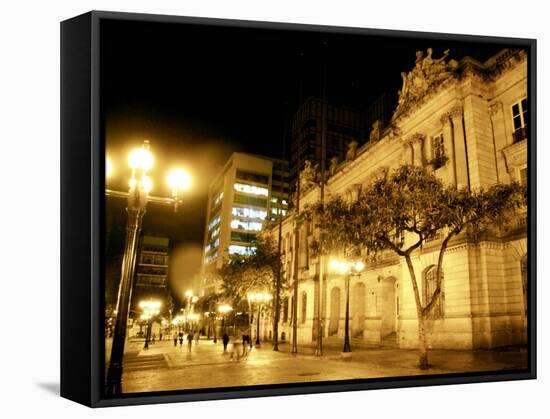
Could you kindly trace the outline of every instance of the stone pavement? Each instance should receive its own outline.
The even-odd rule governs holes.
[[[423,371],[418,368],[418,351],[399,349],[368,349],[354,350],[351,359],[342,359],[339,347],[325,347],[323,357],[316,357],[312,347],[299,347],[299,354],[291,354],[289,344],[280,344],[280,352],[273,352],[270,341],[257,348],[253,348],[247,357],[231,357],[232,347],[230,343],[227,353],[223,353],[223,346],[220,339],[216,344],[208,340],[201,340],[197,346],[193,341],[192,351],[188,352],[187,342],[174,348],[173,341],[158,341],[147,350],[143,350],[143,341],[129,341],[126,348],[123,381],[123,392],[140,392],[254,385],[290,383],[419,375],[479,371],[493,371],[525,368],[527,364],[527,350],[520,348],[489,351],[466,351],[434,350],[429,353],[431,368]]]

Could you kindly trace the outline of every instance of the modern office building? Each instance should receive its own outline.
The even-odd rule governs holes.
[[[387,124],[381,128],[376,141],[368,141],[330,171],[325,190],[326,195],[354,199],[362,187],[371,183],[384,171],[395,169],[404,164],[424,167],[447,185],[474,191],[514,181],[526,184],[529,129],[528,58],[525,51],[506,49],[484,62],[466,56],[460,60],[432,59],[430,51],[417,53],[417,59],[408,73],[402,73],[404,80],[398,104]],[[429,326],[429,347],[444,349],[485,349],[525,343],[527,334],[528,278],[527,209],[522,209],[504,230],[493,228],[488,236],[478,237],[464,232],[450,241],[443,264],[442,291]],[[376,261],[368,263],[361,274],[353,277],[350,287],[350,324],[352,345],[377,345],[410,348],[418,346],[418,322],[413,289],[408,268],[403,258],[392,252],[384,252]],[[313,257],[308,252],[308,242],[314,231],[305,223],[299,229],[299,254],[295,255],[295,214],[292,210],[282,223],[284,273],[291,284],[296,278],[293,261],[298,258],[298,293],[289,292],[284,298],[279,327],[280,339],[290,339],[292,332],[290,308],[294,297],[297,301],[297,339],[300,344],[310,344],[317,339],[319,303],[321,310],[322,332],[327,343],[341,343],[344,335],[346,282],[343,274],[330,271],[326,258]],[[438,252],[442,238],[437,237],[413,252],[412,262],[424,300],[433,293]],[[300,195],[300,205],[313,204],[319,199],[319,186],[315,185]],[[273,332],[273,321],[265,315],[261,335],[269,339]],[[319,280],[320,262],[325,264],[323,280]],[[278,238],[278,228],[268,230],[274,238]],[[396,74],[407,69],[395,68]]]
[[[322,153],[323,100],[310,96],[301,106],[295,114],[292,121],[291,144],[290,173],[293,186],[298,172],[302,169],[305,161],[309,160],[313,165],[320,164]],[[329,163],[334,156],[340,162],[344,160],[349,144],[353,141],[359,142],[363,138],[362,131],[362,120],[360,112],[350,107],[338,106],[326,103],[326,167],[328,171]]]
[[[253,251],[258,234],[268,221],[276,221],[278,217],[287,215],[289,184],[288,162],[261,156],[243,153],[234,153],[210,185],[209,191],[204,243],[204,254],[202,274],[201,295],[219,291],[219,285],[213,273],[216,269],[221,267],[225,259],[231,254],[248,254]]]

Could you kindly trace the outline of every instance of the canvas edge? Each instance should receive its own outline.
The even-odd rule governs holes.
[[[90,220],[92,250],[90,257],[93,262],[91,266],[90,298],[87,303],[91,313],[89,350],[90,356],[88,360],[90,379],[82,387],[89,389],[90,399],[82,401],[70,397],[64,392],[62,378],[62,396],[92,407],[101,407],[191,401],[213,400],[320,393],[377,389],[492,382],[531,379],[536,378],[536,199],[536,161],[536,39],[516,38],[375,29],[236,20],[98,11],[93,11],[81,16],[90,16],[91,46],[91,60],[90,97],[91,101],[90,124],[90,157],[92,161],[90,185],[94,185],[91,190],[93,210]],[[529,50],[530,63],[529,76],[529,91],[533,101],[531,116],[532,135],[529,141],[529,242],[530,313],[529,338],[529,371],[477,374],[464,374],[440,376],[402,377],[393,379],[365,380],[361,382],[323,382],[319,383],[278,385],[235,389],[210,389],[195,391],[164,392],[148,395],[131,395],[110,399],[102,398],[102,381],[99,340],[103,337],[100,325],[102,314],[100,309],[101,251],[101,211],[103,199],[100,194],[104,164],[104,150],[100,133],[99,108],[99,28],[101,19],[136,20],[140,21],[203,24],[244,27],[305,30],[371,35],[420,37],[430,39],[506,43],[521,46]]]

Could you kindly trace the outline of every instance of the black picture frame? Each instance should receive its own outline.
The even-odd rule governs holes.
[[[416,32],[278,23],[95,11],[61,22],[61,329],[61,396],[91,407],[99,407],[285,395],[486,382],[532,379],[536,378],[536,197],[536,39],[526,39]],[[204,25],[302,30],[385,36],[400,36],[455,41],[465,40],[477,42],[503,42],[523,48],[528,51],[528,92],[530,99],[530,134],[528,152],[529,189],[528,222],[529,255],[528,268],[528,308],[529,314],[528,337],[529,354],[527,370],[471,373],[338,381],[314,383],[254,386],[239,388],[189,390],[130,394],[115,398],[106,398],[102,394],[104,376],[102,359],[103,315],[103,226],[105,155],[104,131],[101,122],[100,35],[100,21],[108,19]]]

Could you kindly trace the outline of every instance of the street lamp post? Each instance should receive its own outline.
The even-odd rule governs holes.
[[[350,288],[350,281],[352,276],[359,276],[364,269],[364,263],[360,261],[351,262],[347,261],[331,260],[330,266],[333,270],[344,275],[345,275],[346,308],[345,309],[345,333],[343,350],[343,354],[349,355],[352,351],[351,348],[349,332],[349,310]]]
[[[226,304],[223,304],[218,307],[218,311],[222,316],[222,332],[225,333],[225,318],[226,314],[227,314],[233,310],[234,309],[230,306]]]
[[[260,292],[256,293],[252,292],[247,295],[248,302],[257,304],[257,319],[256,340],[255,345],[260,347],[260,323],[261,305],[263,302],[267,302],[271,300],[271,295],[265,291],[264,293]]]
[[[188,188],[190,184],[190,176],[182,170],[176,170],[170,173],[168,180],[172,190],[172,198],[149,196],[152,186],[152,180],[146,175],[153,165],[153,157],[149,150],[150,146],[146,139],[141,148],[137,148],[130,153],[128,160],[131,169],[132,169],[128,193],[106,189],[106,196],[127,199],[127,210],[128,216],[127,220],[126,235],[116,309],[117,313],[114,330],[110,362],[107,374],[106,387],[105,391],[107,396],[116,396],[122,392],[122,379],[124,350],[131,299],[138,241],[144,215],[146,211],[146,204],[150,202],[174,206],[175,212],[181,203],[180,192]],[[113,167],[111,160],[106,160],[106,177],[111,174]]]
[[[152,326],[152,319],[160,313],[161,302],[159,301],[147,300],[149,301],[140,301],[139,306],[143,312],[141,316],[141,320],[145,320],[147,322],[146,335],[145,340],[144,349],[148,349],[149,345],[150,338]]]

